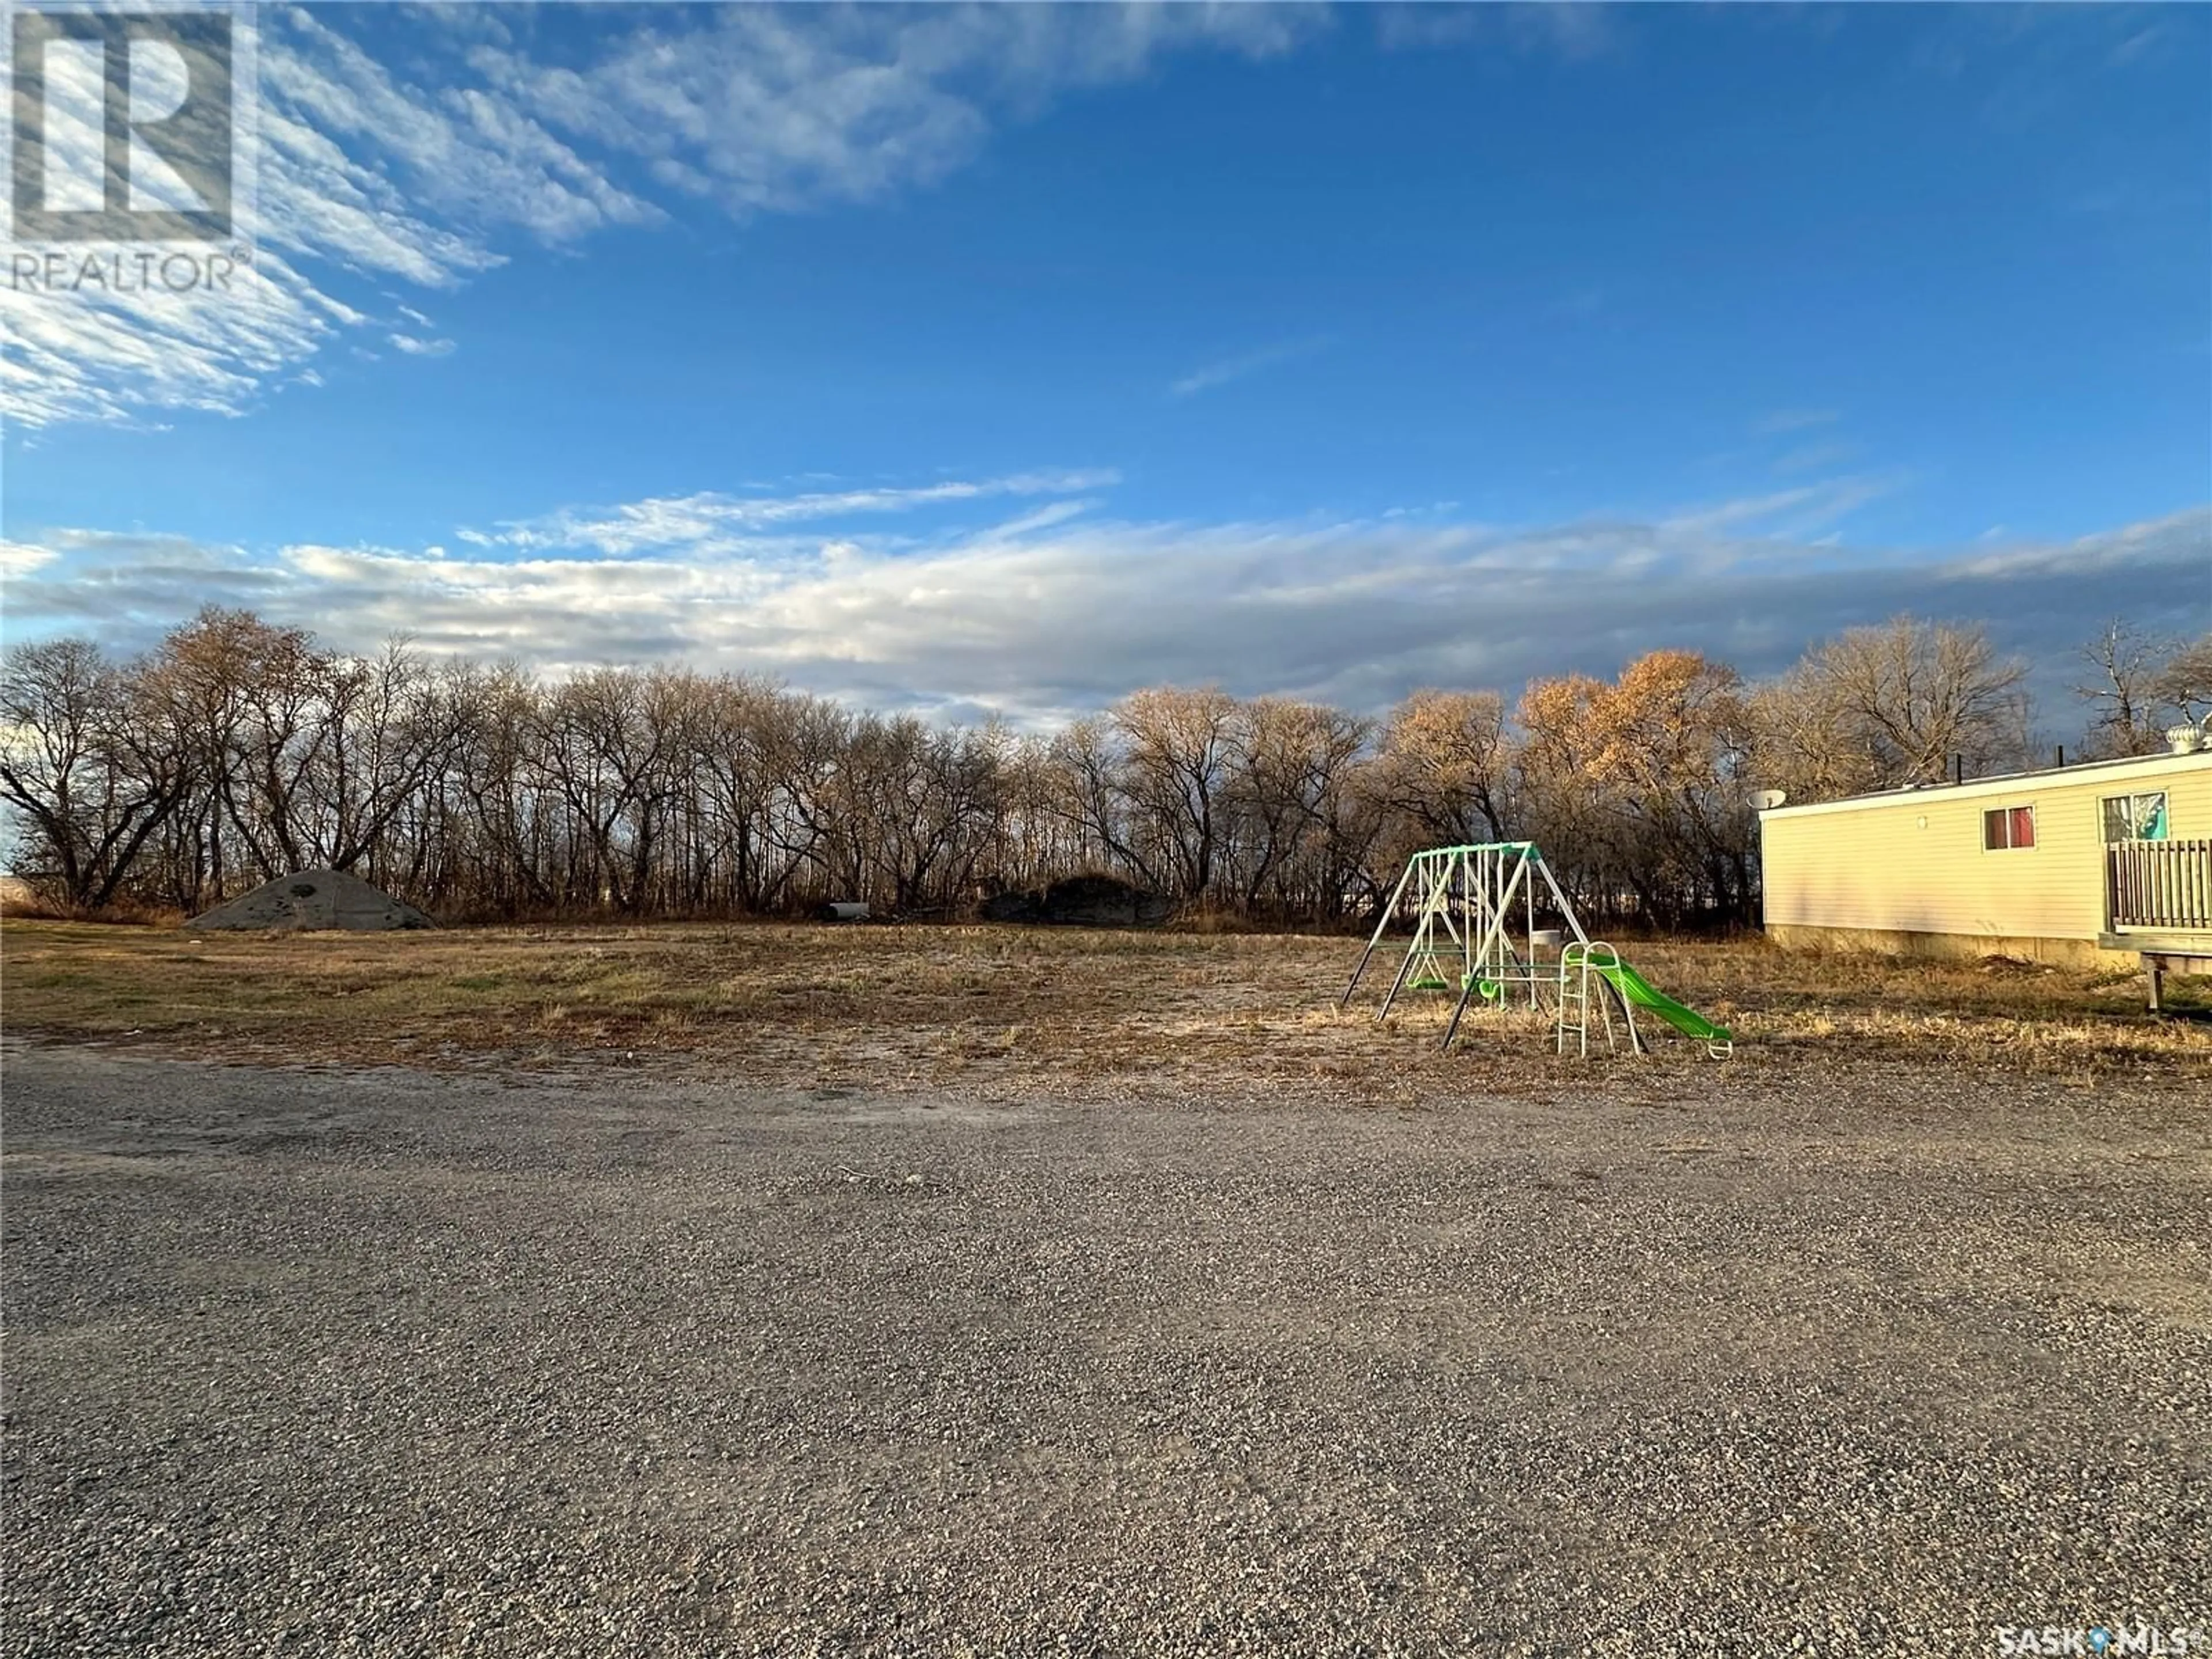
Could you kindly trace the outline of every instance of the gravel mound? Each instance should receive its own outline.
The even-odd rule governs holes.
[[[356,876],[333,869],[308,870],[276,879],[189,920],[184,926],[192,929],[252,931],[283,930],[383,931],[434,928],[432,919]]]

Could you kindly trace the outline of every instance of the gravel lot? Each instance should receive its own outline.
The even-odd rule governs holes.
[[[400,1072],[260,1071],[12,1043],[5,1054],[5,1647],[10,1654],[1111,1654],[1995,1652],[1996,1626],[2120,1620],[2212,1626],[2212,1170],[2203,1103],[2146,1084],[2085,1088],[1899,1066],[1809,1097],[1802,1085],[1627,1103],[1584,1096],[1362,1110],[1321,1097],[1035,1101],[783,1091],[597,1071],[521,1084]]]

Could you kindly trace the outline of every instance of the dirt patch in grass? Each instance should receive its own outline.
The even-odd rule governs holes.
[[[0,930],[0,1022],[8,1030],[265,1064],[379,1064],[555,1070],[587,1061],[728,1075],[752,1085],[1059,1088],[1269,1089],[1295,1080],[1379,1103],[1480,1090],[1540,1094],[1587,1085],[1595,1065],[1617,1085],[1662,1101],[1694,1073],[1702,1090],[1775,1079],[1778,1072],[1823,1079],[1846,1060],[1861,1079],[1887,1063],[1943,1062],[2094,1085],[2116,1074],[2212,1078],[2212,1017],[2200,982],[2172,987],[2179,1018],[2145,1015],[2140,980],[2108,974],[1783,952],[1762,942],[1641,944],[1626,951],[1648,979],[1736,1032],[1736,1058],[1723,1065],[1662,1030],[1651,1060],[1555,1059],[1548,1016],[1472,1012],[1459,1048],[1437,1053],[1449,1002],[1439,995],[1408,998],[1384,1026],[1371,1017],[1394,963],[1384,963],[1346,1013],[1334,1006],[1358,949],[1343,938],[943,927],[838,928],[773,925],[535,927],[398,934],[199,935],[14,920]]]

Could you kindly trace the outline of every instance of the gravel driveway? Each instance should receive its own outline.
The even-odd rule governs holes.
[[[2000,1626],[2212,1625],[2212,1170],[2203,1109],[2149,1083],[2091,1090],[1902,1067],[1767,1097],[1442,1101],[1417,1111],[1355,1109],[1320,1098],[996,1103],[946,1096],[780,1092],[608,1073],[514,1084],[422,1073],[259,1071],[11,1044],[5,1060],[5,1650],[15,1655],[672,1654],[1996,1653]]]

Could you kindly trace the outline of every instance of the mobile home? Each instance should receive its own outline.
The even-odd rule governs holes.
[[[1765,930],[1784,946],[1847,948],[1933,956],[2003,955],[2061,965],[2147,968],[2155,999],[2159,971],[2212,972],[2212,750],[2079,764],[1800,805],[1782,805],[1760,813]]]

